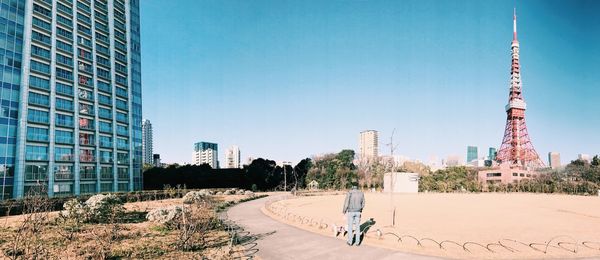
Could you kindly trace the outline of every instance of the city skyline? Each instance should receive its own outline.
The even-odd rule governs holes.
[[[455,1],[349,2],[343,4],[332,2],[259,1],[247,6],[243,1],[211,2],[183,1],[179,2],[149,1],[142,5],[142,38],[149,42],[142,46],[143,53],[151,53],[144,61],[145,102],[154,106],[145,106],[144,115],[151,118],[161,133],[155,136],[155,145],[166,162],[187,162],[190,155],[183,149],[200,137],[227,146],[235,144],[245,147],[246,156],[295,161],[314,155],[348,149],[358,150],[355,134],[365,129],[377,129],[382,140],[387,140],[395,127],[396,153],[424,161],[433,156],[440,158],[453,154],[462,154],[467,145],[500,148],[505,117],[506,91],[509,85],[510,51],[509,45],[512,38],[513,1],[487,1],[469,2]],[[540,154],[557,151],[563,160],[576,159],[578,153],[597,154],[600,142],[591,137],[600,129],[600,120],[593,111],[600,81],[595,72],[600,66],[600,23],[593,12],[598,3],[591,1],[526,1],[517,3],[521,49],[524,96],[528,103],[527,115],[529,131]],[[380,154],[387,154],[384,144],[380,143]],[[168,32],[172,37],[153,40]],[[236,18],[223,20],[232,13],[237,13]],[[195,111],[195,116],[185,119],[189,111]],[[184,129],[176,124],[187,119]],[[194,10],[194,15],[186,15],[189,10]]]

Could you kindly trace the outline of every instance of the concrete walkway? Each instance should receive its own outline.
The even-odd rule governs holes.
[[[272,199],[273,195],[268,197],[239,204],[229,209],[227,213],[229,220],[233,221],[258,238],[255,242],[257,245],[252,249],[258,249],[255,255],[262,259],[369,259],[373,260],[378,259],[421,259],[419,260],[440,259],[438,258],[408,254],[386,249],[368,246],[363,244],[359,247],[346,245],[345,241],[331,237],[324,236],[300,229],[277,221],[267,216],[260,210],[269,199]]]

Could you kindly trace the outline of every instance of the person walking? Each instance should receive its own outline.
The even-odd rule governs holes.
[[[343,208],[343,212],[346,216],[348,225],[347,224],[348,234],[347,243],[350,247],[354,244],[359,247],[360,243],[360,237],[361,233],[360,228],[360,220],[362,211],[365,205],[365,201],[363,192],[357,189],[357,183],[352,183],[352,187],[350,191],[346,194],[345,200]],[[352,242],[355,241],[355,243]]]

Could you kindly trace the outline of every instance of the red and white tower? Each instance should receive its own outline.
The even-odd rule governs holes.
[[[513,40],[511,46],[512,58],[509,101],[505,108],[507,113],[507,120],[502,144],[497,154],[496,160],[502,164],[508,164],[512,167],[531,168],[543,167],[544,165],[534,148],[531,142],[526,125],[525,116],[526,104],[522,95],[522,85],[520,72],[519,53],[519,42],[517,39],[517,31],[516,10],[515,8],[513,19]]]

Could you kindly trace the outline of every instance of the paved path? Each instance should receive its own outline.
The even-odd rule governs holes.
[[[274,196],[268,197],[243,203],[229,209],[227,213],[229,219],[235,222],[253,235],[257,235],[260,238],[256,241],[258,252],[255,254],[262,259],[369,259],[373,260],[378,259],[417,259],[421,260],[440,259],[438,258],[408,254],[386,249],[368,246],[363,244],[359,247],[346,245],[345,241],[331,237],[324,236],[300,229],[277,221],[267,216],[260,210],[269,199]]]

